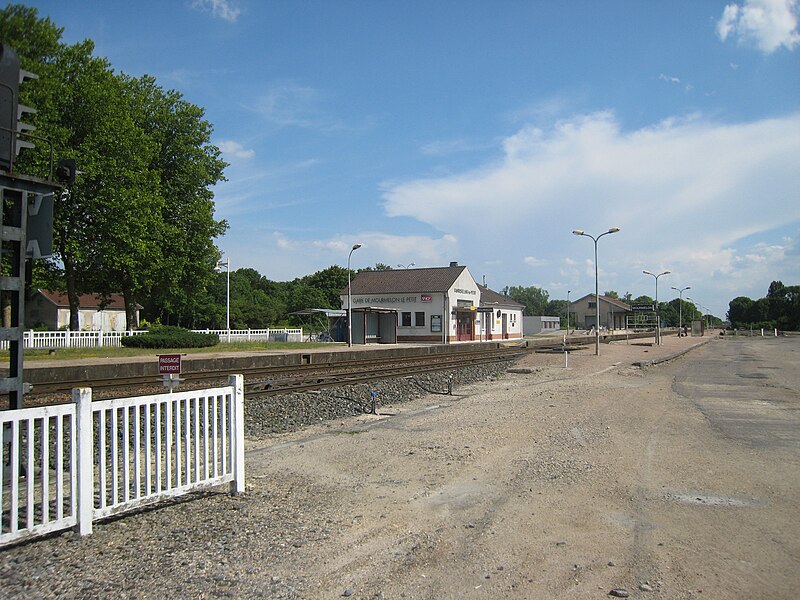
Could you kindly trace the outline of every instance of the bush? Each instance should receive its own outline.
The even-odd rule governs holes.
[[[178,327],[170,326],[154,326],[148,333],[139,335],[122,338],[122,345],[126,347],[159,349],[172,348],[195,348],[216,346],[219,342],[218,334],[208,333],[198,333]]]

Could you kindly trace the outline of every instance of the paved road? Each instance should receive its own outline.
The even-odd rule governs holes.
[[[710,348],[696,351],[675,377],[674,390],[679,394],[692,400],[718,432],[729,438],[767,449],[784,448],[798,450],[800,446],[800,338],[749,338],[739,337],[726,339]]]

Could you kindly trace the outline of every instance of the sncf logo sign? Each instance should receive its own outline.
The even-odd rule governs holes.
[[[428,294],[422,294],[421,297],[421,302],[432,302],[432,295]]]

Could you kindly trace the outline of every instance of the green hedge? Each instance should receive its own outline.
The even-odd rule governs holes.
[[[148,333],[139,335],[122,338],[122,345],[126,347],[159,349],[172,348],[195,348],[216,346],[219,342],[219,335],[211,333],[198,333],[178,327],[168,326],[158,326],[151,329]]]

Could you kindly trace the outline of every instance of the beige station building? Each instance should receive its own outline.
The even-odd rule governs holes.
[[[342,308],[348,310],[348,297],[352,302],[352,342],[357,344],[414,342],[443,343],[505,340],[522,338],[522,317],[524,306],[477,283],[466,267],[452,261],[448,267],[416,268],[373,271],[362,271],[352,279],[349,296],[347,287],[341,291]]]

